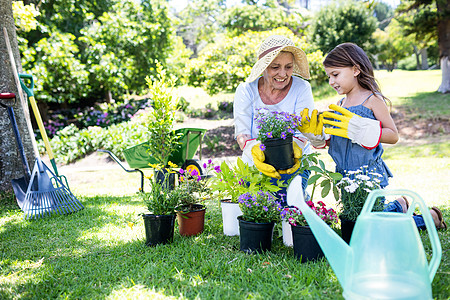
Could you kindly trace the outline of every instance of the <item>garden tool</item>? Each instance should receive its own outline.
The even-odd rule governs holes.
[[[302,177],[296,176],[288,187],[287,194],[287,204],[299,207],[343,288],[343,296],[347,299],[432,299],[431,283],[437,271],[442,255],[442,250],[434,223],[431,215],[423,200],[414,192],[407,190],[373,190],[369,195],[360,214],[357,219],[349,245],[340,238],[306,203],[303,198],[303,191],[301,187]],[[409,197],[412,201],[406,213],[376,212],[371,211],[378,197],[401,195]],[[428,264],[422,241],[412,216],[416,206],[420,208],[425,222],[432,250],[432,256]]]
[[[24,74],[19,74],[20,82],[22,88],[26,93],[28,97],[37,123],[42,137],[45,145],[46,150],[48,155],[55,174],[58,179],[70,190],[67,179],[64,175],[59,175],[56,165],[53,152],[49,142],[49,140],[41,118],[40,113],[35,100],[33,91],[34,85],[34,81],[32,75]],[[30,87],[26,86],[22,79],[29,79],[30,83]]]
[[[64,214],[77,211],[84,208],[77,198],[73,195],[65,184],[67,180],[64,175],[63,177],[56,175],[41,161],[40,157],[37,157],[28,188],[23,211],[29,217],[38,217],[47,213],[56,212],[60,214]],[[56,167],[46,133],[43,127],[42,121],[35,101],[33,91],[34,83],[31,75],[25,75],[21,74],[20,77],[31,79],[31,88],[28,88],[20,79],[20,84],[29,97],[35,117],[47,148],[48,154],[56,171]],[[37,190],[30,189],[37,180]],[[64,183],[61,178],[65,181]]]
[[[12,106],[7,105],[0,103],[1,107],[7,108],[8,115],[10,119],[17,146],[18,147],[20,156],[24,170],[24,176],[16,179],[12,179],[11,181],[18,205],[22,209],[25,196],[30,179],[31,173],[29,167],[20,135]],[[16,98],[14,93],[0,93],[0,99],[14,99],[15,104]]]
[[[362,117],[353,113],[346,109],[334,104],[330,104],[329,108],[342,114],[338,114],[331,112],[325,112],[322,114],[323,118],[323,123],[338,127],[336,128],[327,128],[323,131],[328,134],[339,136],[350,139],[354,143],[356,143],[369,150],[377,147],[380,141],[382,130],[380,121]],[[332,119],[334,120],[327,120]]]

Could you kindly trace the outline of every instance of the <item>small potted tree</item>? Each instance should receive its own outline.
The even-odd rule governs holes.
[[[377,173],[368,171],[368,166],[364,166],[357,170],[346,172],[344,177],[339,181],[337,185],[340,189],[341,193],[341,197],[340,201],[341,211],[339,218],[341,222],[341,230],[342,238],[349,244],[356,220],[360,213],[369,194],[372,190],[379,189],[382,176]],[[384,198],[378,198],[375,203],[372,211],[383,211],[384,207]]]
[[[177,195],[165,185],[163,185],[157,182],[156,178],[152,177],[150,180],[151,192],[141,194],[148,209],[149,213],[144,213],[143,215],[146,237],[146,246],[154,246],[160,244],[166,244],[173,241],[173,237],[176,213],[175,215],[175,207],[179,204],[179,199]],[[170,170],[166,170],[165,175],[166,179],[171,174]]]

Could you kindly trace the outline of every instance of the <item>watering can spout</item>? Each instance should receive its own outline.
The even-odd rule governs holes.
[[[348,274],[347,270],[351,267],[353,252],[349,245],[333,230],[314,212],[310,209],[304,200],[302,185],[302,180],[301,176],[296,176],[290,184],[287,190],[287,203],[292,206],[295,206],[301,210],[316,239],[329,262],[339,281],[342,286],[346,286],[347,274]]]

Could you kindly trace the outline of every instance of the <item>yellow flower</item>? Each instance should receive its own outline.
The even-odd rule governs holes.
[[[177,168],[178,166],[172,162],[170,161],[169,160],[168,165],[173,168]]]
[[[132,222],[128,222],[127,225],[131,228],[129,229],[133,229],[134,223]]]

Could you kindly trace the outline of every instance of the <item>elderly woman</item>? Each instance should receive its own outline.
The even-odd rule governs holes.
[[[313,112],[314,104],[310,83],[301,78],[309,79],[310,75],[306,54],[289,39],[278,34],[267,38],[261,45],[257,54],[258,59],[246,81],[238,86],[234,99],[235,138],[243,152],[243,160],[251,165],[258,158],[252,157],[251,149],[260,142],[255,139],[258,135],[258,129],[254,117],[259,109],[264,108],[270,111],[287,112],[300,116],[302,111],[306,108]],[[294,134],[294,142],[302,149],[303,155],[311,152],[309,143],[299,131]],[[289,178],[289,173],[294,173],[296,169],[280,174],[276,171],[271,173],[273,177],[285,179]],[[267,169],[272,167],[263,163],[255,164],[261,172],[268,174]],[[304,172],[303,188],[305,189],[309,172]]]

